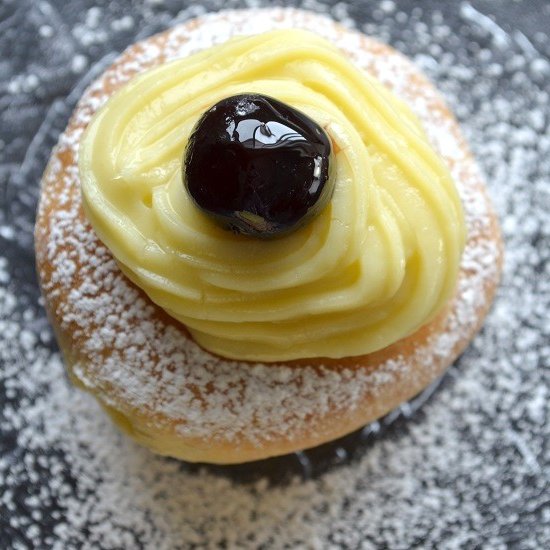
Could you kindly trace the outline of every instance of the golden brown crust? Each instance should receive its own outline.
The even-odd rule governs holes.
[[[459,184],[467,215],[469,235],[465,255],[489,263],[482,269],[472,261],[463,261],[457,295],[437,317],[414,334],[378,352],[358,357],[301,360],[268,367],[281,370],[296,389],[288,396],[275,391],[275,381],[266,394],[266,406],[276,407],[275,399],[281,399],[280,407],[290,399],[304,399],[303,407],[289,404],[288,418],[279,412],[288,428],[266,433],[265,422],[257,412],[242,414],[243,422],[226,437],[223,421],[206,421],[207,411],[225,411],[239,419],[233,388],[218,391],[215,378],[205,365],[189,365],[189,356],[183,359],[186,368],[206,371],[199,382],[181,374],[172,385],[205,412],[204,430],[192,428],[201,422],[187,417],[185,409],[174,412],[165,405],[170,387],[164,381],[166,373],[178,374],[184,367],[179,364],[163,362],[163,349],[147,348],[146,364],[138,362],[132,368],[142,369],[145,379],[158,379],[159,391],[149,388],[144,393],[152,396],[150,402],[141,402],[133,388],[124,388],[125,379],[116,372],[125,356],[118,348],[115,354],[106,336],[102,346],[96,342],[102,330],[100,313],[82,320],[70,302],[84,297],[71,291],[95,284],[98,290],[91,307],[97,307],[99,294],[120,303],[119,314],[123,316],[129,298],[116,289],[132,289],[133,303],[137,301],[151,312],[145,320],[138,316],[126,319],[128,330],[140,331],[139,323],[153,323],[160,343],[169,331],[175,331],[182,341],[190,338],[184,328],[154,305],[117,270],[109,253],[102,248],[85,218],[81,205],[75,154],[77,142],[94,108],[138,71],[162,62],[204,26],[216,20],[247,20],[246,11],[204,20],[194,20],[178,31],[166,31],[128,49],[88,92],[85,101],[76,110],[45,172],[36,229],[37,264],[47,310],[65,357],[71,378],[77,385],[92,392],[121,428],[134,438],[157,452],[189,460],[227,463],[248,461],[311,447],[345,434],[385,414],[416,394],[441,375],[463,350],[480,327],[493,299],[502,264],[502,246],[498,224],[480,177],[455,120],[431,84],[399,54],[389,47],[353,33],[368,56],[361,64],[384,80],[376,60],[382,58],[407,66],[412,94],[424,89],[428,95],[430,114],[420,118],[427,124],[426,116],[444,121],[457,149],[451,154],[442,153]],[[327,396],[322,407],[309,396],[317,388],[326,392],[328,380],[334,373],[336,386],[344,379],[338,398]],[[247,365],[234,363],[242,379],[236,379],[244,396],[251,383],[247,379]],[[272,18],[287,21],[295,17],[308,21],[304,13],[275,10]],[[340,37],[352,32],[325,21],[331,32]],[[206,353],[193,355],[209,364],[217,359]],[[467,308],[463,305],[474,285],[476,294]],[[441,336],[459,332],[443,346]],[[257,383],[255,366],[250,364],[250,376]],[[358,379],[353,397],[353,377]],[[348,407],[344,390],[350,392]],[[64,219],[71,220],[65,225],[59,222]],[[59,269],[67,261],[67,269]],[[139,349],[131,358],[139,357]],[[209,402],[218,399],[215,407]]]

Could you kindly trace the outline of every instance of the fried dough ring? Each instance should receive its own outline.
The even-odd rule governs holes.
[[[434,88],[413,64],[391,48],[319,16],[298,10],[277,9],[228,11],[196,19],[131,46],[85,93],[52,155],[44,175],[35,233],[37,266],[45,304],[74,384],[92,393],[123,431],[155,452],[187,460],[217,463],[239,463],[283,454],[315,446],[348,433],[385,414],[423,390],[447,368],[465,348],[480,327],[494,297],[502,265],[502,245],[499,227],[482,179],[455,120]],[[319,358],[264,365],[221,359],[197,347],[184,327],[155,305],[124,276],[85,218],[82,208],[77,161],[78,142],[92,115],[116,90],[141,71],[219,41],[219,31],[244,34],[255,28],[263,30],[291,26],[314,30],[334,41],[361,69],[370,72],[411,105],[432,142],[452,172],[464,206],[468,235],[455,296],[438,316],[415,333],[376,353],[336,360]]]

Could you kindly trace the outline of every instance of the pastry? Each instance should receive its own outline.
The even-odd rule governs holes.
[[[493,298],[500,272],[502,254],[499,228],[480,175],[455,121],[435,89],[408,60],[387,46],[318,16],[295,9],[226,11],[192,21],[130,47],[86,92],[53,154],[44,176],[36,229],[37,263],[44,300],[73,382],[93,394],[118,425],[134,439],[159,453],[191,461],[222,463],[244,462],[304,449],[341,436],[385,414],[423,389],[450,365],[479,328]],[[304,127],[292,126],[298,148],[312,143],[311,132],[327,135],[307,154],[316,159],[316,202],[306,203],[299,215],[279,216],[290,209],[281,196],[273,218],[262,197],[253,208],[215,204],[199,192],[215,156],[221,174],[232,170],[220,154],[199,162],[210,132],[218,131],[225,120],[239,125],[243,105],[258,113],[270,110],[290,121],[295,112],[304,114]],[[277,126],[262,123],[268,146]],[[291,174],[287,155],[277,160]]]

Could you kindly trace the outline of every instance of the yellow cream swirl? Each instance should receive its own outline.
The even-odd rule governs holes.
[[[450,297],[455,287],[465,232],[460,201],[446,166],[430,146],[417,118],[408,107],[372,78],[359,71],[331,43],[306,31],[282,30],[236,39],[186,58],[170,62],[141,74],[114,95],[92,121],[80,147],[80,168],[84,206],[94,228],[130,278],[173,317],[184,323],[201,346],[223,356],[245,360],[276,361],[308,357],[341,357],[365,354],[382,348],[410,334],[434,316]],[[217,226],[196,209],[185,192],[182,177],[182,158],[192,128],[204,111],[225,97],[248,92],[268,95],[299,109],[326,129],[335,150],[336,186],[332,202],[312,223],[282,238],[267,241],[236,235]]]

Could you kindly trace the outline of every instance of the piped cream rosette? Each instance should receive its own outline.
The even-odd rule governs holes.
[[[102,241],[109,247],[126,275],[172,316],[186,325],[198,343],[213,353],[244,360],[278,361],[309,357],[341,357],[365,354],[382,348],[410,334],[433,317],[454,293],[465,234],[461,204],[448,170],[429,144],[418,120],[408,107],[372,78],[359,71],[329,42],[309,32],[283,29],[252,37],[241,37],[186,58],[171,62],[140,75],[113,96],[91,122],[80,149],[80,168],[84,203],[87,215]],[[280,239],[260,240],[227,232],[208,219],[191,203],[182,181],[183,156],[190,133],[203,112],[221,99],[248,92],[272,96],[307,114],[327,131],[333,144],[336,185],[332,202],[314,221]]]

